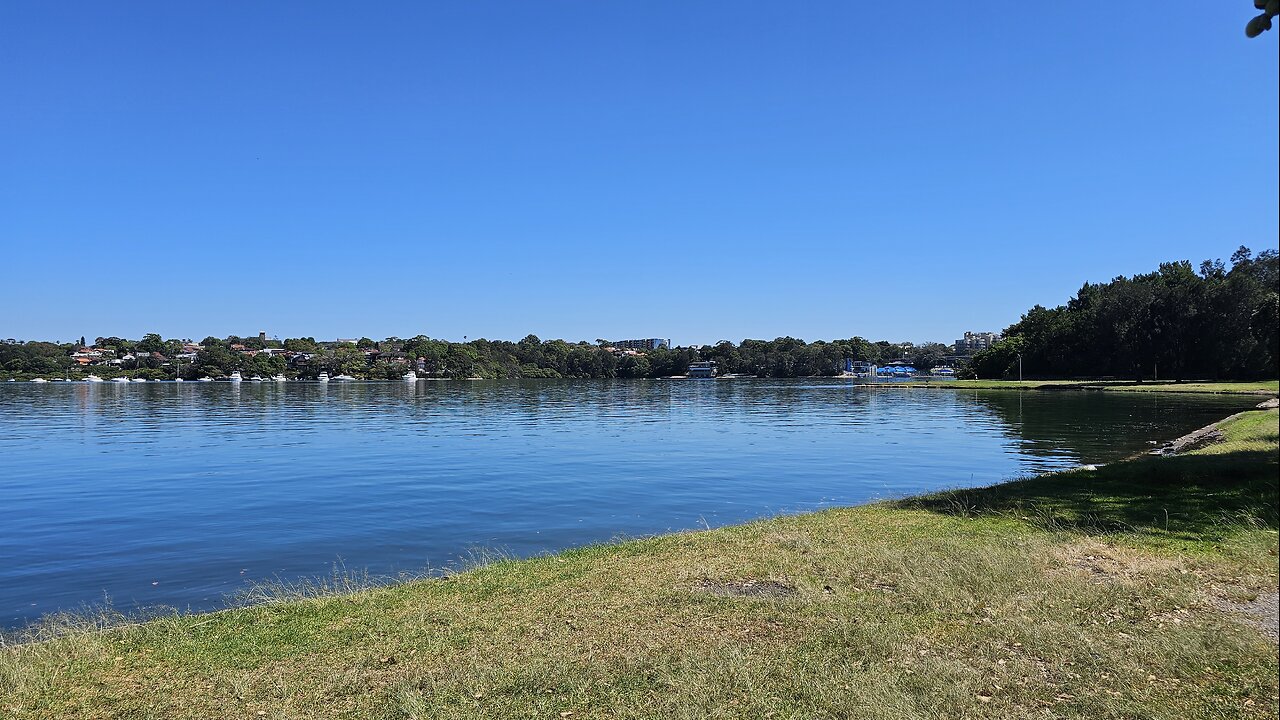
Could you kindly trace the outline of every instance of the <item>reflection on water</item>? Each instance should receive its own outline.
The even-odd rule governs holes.
[[[524,555],[623,536],[729,523],[773,513],[797,511],[964,484],[989,484],[1008,477],[1089,462],[1109,462],[1248,406],[1249,398],[1067,392],[1020,393],[892,388],[859,389],[844,381],[554,381],[285,384],[5,384],[0,391],[0,624],[14,625],[53,610],[110,599],[119,608],[161,604],[194,609],[214,607],[250,579],[323,575],[336,560],[380,574],[444,566],[478,545]]]

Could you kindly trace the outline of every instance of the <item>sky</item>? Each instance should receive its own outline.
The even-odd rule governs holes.
[[[911,3],[545,2],[0,3],[0,337],[64,340],[154,332],[177,338],[236,335],[519,339],[528,334],[577,340],[664,337],[683,345],[780,336],[950,342],[967,330],[1001,330],[1034,304],[1060,305],[1085,282],[1153,270],[1161,261],[1227,258],[1241,244],[1260,251],[1278,244],[1277,30],[1246,40],[1252,3],[973,3],[943,11]]]

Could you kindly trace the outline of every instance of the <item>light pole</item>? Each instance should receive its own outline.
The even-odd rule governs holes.
[[[1018,356],[1019,364],[1019,382],[1022,382],[1023,378],[1022,355],[1020,352]]]

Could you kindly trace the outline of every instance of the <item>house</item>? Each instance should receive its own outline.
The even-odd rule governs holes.
[[[687,371],[687,377],[692,378],[714,378],[716,374],[717,364],[715,361],[700,361],[691,363]]]

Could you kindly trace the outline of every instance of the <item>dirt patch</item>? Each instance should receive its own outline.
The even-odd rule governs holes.
[[[1192,572],[1175,559],[1148,555],[1140,552],[1118,547],[1109,546],[1099,542],[1086,540],[1058,547],[1051,554],[1059,569],[1086,573],[1094,584],[1102,584],[1124,580],[1132,580],[1138,577],[1174,573],[1185,575]]]
[[[792,596],[797,592],[795,587],[786,583],[774,580],[756,579],[749,579],[726,581],[715,581],[703,578],[695,587],[699,590],[722,596],[733,597],[780,598]]]
[[[1260,403],[1255,407],[1258,409],[1275,409],[1280,408],[1280,398],[1272,398]]]
[[[1211,602],[1217,608],[1234,616],[1243,623],[1255,627],[1273,642],[1280,643],[1280,595],[1274,592],[1260,593],[1254,600],[1239,602],[1215,596]]]

